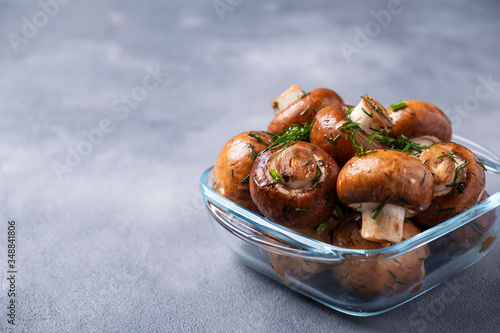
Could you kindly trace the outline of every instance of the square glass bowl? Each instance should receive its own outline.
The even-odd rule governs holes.
[[[403,242],[384,248],[373,250],[363,250],[342,248],[318,241],[271,222],[223,197],[212,190],[213,180],[213,168],[209,168],[201,175],[200,188],[204,201],[212,218],[213,226],[220,239],[248,266],[302,294],[338,311],[357,316],[371,316],[383,313],[403,304],[424,293],[465,269],[484,256],[495,242],[500,229],[496,211],[500,203],[500,191],[466,211]],[[500,173],[500,159],[484,148],[462,137],[454,136],[453,141],[470,148],[487,168],[487,183]],[[409,282],[397,277],[400,263],[412,257],[416,260],[421,260],[421,264],[412,267],[423,271],[417,280]],[[364,288],[363,281],[380,284],[383,275],[385,290],[375,295],[365,293],[359,288]]]

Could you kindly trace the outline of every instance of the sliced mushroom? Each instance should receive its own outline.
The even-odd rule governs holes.
[[[286,90],[277,98],[271,101],[271,105],[277,114],[281,112],[296,101],[303,97],[304,92],[300,86],[295,83]]]
[[[346,111],[352,106],[339,104],[332,104],[320,110],[316,116],[316,120],[312,127],[310,137],[311,143],[316,144],[332,156],[340,166],[342,168],[348,160],[355,156],[356,152],[350,139],[341,129],[348,121],[346,117]],[[373,149],[382,148],[382,145],[374,141],[370,142],[367,135],[361,131],[352,134],[356,136],[357,142],[364,148]]]
[[[339,168],[335,160],[320,148],[307,142],[297,142],[285,148],[277,148],[269,150],[258,157],[254,164],[250,177],[250,191],[252,199],[264,216],[272,221],[291,228],[307,228],[315,226],[328,218],[336,206],[338,201],[336,193],[336,184]]]
[[[350,111],[349,115],[352,122],[359,124],[361,128],[366,134],[371,135],[382,130],[390,128],[392,125],[392,123],[387,112],[383,106],[376,100],[368,95],[364,95],[359,103]]]
[[[431,174],[420,160],[408,154],[397,151],[387,150],[375,150],[368,154],[352,158],[340,172],[337,185],[337,192],[340,200],[353,209],[362,213],[363,219],[361,234],[362,238],[373,241],[397,243],[403,239],[403,227],[404,219],[411,217],[424,210],[430,205],[433,194],[433,183]]]
[[[267,128],[267,132],[275,134],[288,129],[294,124],[301,125],[305,123],[311,123],[319,110],[324,106],[334,104],[343,103],[342,98],[332,90],[324,88],[318,88],[307,94],[303,93],[298,100],[294,102],[285,109],[279,112],[270,123]]]
[[[429,137],[434,143],[451,140],[452,134],[452,127],[450,121],[444,112],[434,105],[423,101],[413,100],[407,100],[393,104],[387,110],[393,123],[392,130],[392,136],[397,137],[403,135],[409,138],[413,141],[417,141],[419,137]]]
[[[214,166],[214,183],[213,188],[216,192],[242,206],[257,213],[258,213],[257,207],[253,202],[250,195],[249,186],[250,173],[255,159],[260,152],[269,146],[272,141],[272,136],[265,132],[253,131],[240,133],[228,141],[221,150]]]
[[[435,145],[425,150],[421,153],[420,158],[428,169],[433,174],[434,188],[434,197],[431,205],[424,211],[415,217],[416,222],[429,225],[436,225],[470,208],[478,203],[485,188],[485,176],[484,167],[477,158],[472,151],[465,147],[456,143],[448,142],[443,142]]]
[[[354,257],[344,261],[341,265],[332,268],[333,277],[337,280],[344,289],[365,297],[374,297],[402,292],[423,279],[425,275],[424,261],[429,254],[429,249],[425,245],[416,249],[393,258],[386,259],[379,255],[368,258],[364,257],[360,258]],[[361,215],[353,215],[341,221],[334,234],[332,244],[343,248],[373,250],[380,249],[392,245],[370,241],[363,238],[360,231]],[[403,241],[421,232],[411,221],[407,220],[403,226]]]

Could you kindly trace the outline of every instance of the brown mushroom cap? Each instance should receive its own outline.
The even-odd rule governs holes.
[[[259,156],[255,162],[250,177],[250,191],[252,199],[263,215],[271,221],[278,223],[291,228],[305,228],[312,227],[327,219],[336,207],[338,200],[336,193],[336,184],[339,168],[335,160],[320,148],[307,142],[296,142],[283,150],[279,148],[272,149]]]
[[[447,141],[451,140],[452,134],[452,127],[450,121],[444,112],[434,105],[423,101],[413,100],[404,101],[407,106],[394,112],[390,107],[387,110],[393,123],[392,134],[395,138],[403,135],[411,139],[424,136],[436,137],[441,141]]]
[[[372,153],[352,158],[340,172],[337,184],[337,192],[340,200],[347,205],[355,209],[357,204],[373,202],[390,204],[406,208],[406,217],[409,217],[427,208],[431,204],[433,183],[432,176],[423,163],[418,159],[406,153],[390,150],[376,150]]]
[[[478,203],[485,187],[485,173],[483,168],[479,161],[472,151],[465,147],[456,143],[450,142],[445,142],[437,144],[422,152],[420,159],[425,162],[425,166],[437,176],[442,164],[449,165],[450,153],[456,161],[456,167],[460,164],[468,162],[464,168],[460,177],[463,182],[462,186],[463,192],[458,189],[453,190],[453,187],[449,187],[450,191],[446,194],[434,198],[430,206],[424,211],[415,217],[416,222],[433,226],[453,217],[470,208]]]
[[[249,177],[254,161],[256,155],[267,147],[267,143],[272,142],[272,136],[264,132],[256,131],[242,132],[228,141],[221,150],[214,166],[214,182],[213,189],[218,193],[244,207],[258,213],[257,207],[252,201],[249,190]]]
[[[296,101],[284,110],[277,114],[267,127],[267,132],[275,134],[287,129],[291,126],[295,124],[299,125],[312,122],[318,111],[325,105],[338,104],[338,103],[342,104],[343,100],[337,93],[332,90],[324,88],[319,88],[311,91],[310,93]]]
[[[340,104],[333,104],[323,108],[317,113],[315,121],[312,127],[310,137],[311,143],[316,144],[333,157],[341,168],[343,167],[348,160],[355,156],[356,152],[351,141],[347,135],[338,129],[348,121],[346,117],[346,111],[353,106]],[[358,142],[366,149],[368,138],[360,131],[358,136],[363,136],[363,138],[358,137]],[[371,141],[368,149],[374,149],[383,148],[383,146],[375,141]]]
[[[345,289],[349,291],[365,297],[374,297],[396,293],[406,290],[419,281],[425,276],[424,259],[430,254],[426,245],[414,250],[394,258],[369,261],[358,260],[352,259],[346,260],[340,265],[332,268],[332,273],[334,277],[341,285]],[[384,245],[380,243],[363,239],[360,233],[361,215],[355,214],[341,221],[334,234],[332,244],[336,246],[353,249],[380,249],[390,244]],[[403,226],[403,237],[405,240],[416,235],[421,232],[411,221],[407,220]],[[379,254],[373,257],[373,259],[383,258]]]

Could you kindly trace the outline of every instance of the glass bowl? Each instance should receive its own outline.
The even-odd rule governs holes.
[[[357,316],[371,316],[383,313],[414,299],[468,267],[488,253],[500,230],[496,211],[500,203],[500,192],[492,193],[490,197],[464,212],[398,244],[376,250],[347,249],[321,242],[274,223],[236,204],[213,191],[212,168],[208,168],[201,176],[200,187],[204,201],[212,218],[213,226],[220,239],[248,266],[302,294],[338,311]],[[487,168],[487,184],[500,173],[500,158],[474,142],[455,135],[452,140],[471,149]],[[412,258],[417,265],[412,268],[422,270],[423,274],[411,281],[398,279],[400,263]],[[377,293],[363,292],[365,287],[360,281],[379,283],[380,276],[384,276],[385,290]]]

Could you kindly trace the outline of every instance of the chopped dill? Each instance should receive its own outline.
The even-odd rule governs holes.
[[[247,145],[250,149],[252,154],[252,156],[254,160],[256,159],[258,155],[255,150],[253,146],[249,143],[247,143]]]
[[[458,153],[454,152],[456,153],[453,153],[442,155],[436,158],[437,159],[443,158],[446,157],[450,157],[455,164],[459,164],[458,163],[455,158],[457,155],[458,157]]]
[[[409,285],[410,285],[410,283],[406,281],[398,280],[393,281],[398,284]]]
[[[312,122],[301,125],[293,124],[289,129],[285,130],[273,135],[273,141],[266,149],[262,150],[259,154],[260,155],[275,147],[279,147],[283,150],[296,142],[303,141],[310,142],[310,134],[314,121]]]
[[[240,182],[241,183],[249,183],[250,174],[249,174],[243,178]]]
[[[420,184],[420,187],[423,186],[424,182],[425,183],[427,173],[425,170],[423,178]]]
[[[379,205],[371,216],[372,219],[376,219],[385,206],[387,201],[389,198],[389,196],[388,195],[380,205]]]
[[[406,205],[410,205],[410,204],[407,199],[403,196],[399,196],[399,201],[402,203]]]
[[[306,166],[312,161],[310,158],[309,160],[302,164],[301,166]]]
[[[333,133],[330,133],[330,137],[329,137],[325,134],[324,136],[331,144],[336,146],[337,143],[336,142],[340,137],[341,135],[339,134],[334,138],[332,134]]]
[[[261,189],[255,178],[255,174],[252,178],[255,185],[256,185],[258,190],[260,191]]]
[[[453,189],[449,193],[449,195],[452,196],[458,191],[463,194],[464,190],[465,180],[463,180],[457,181],[460,173],[469,163],[469,161],[467,161],[457,167],[455,170],[453,182],[452,184],[446,185],[446,187],[449,187]]]
[[[456,208],[447,208],[449,209],[444,209],[437,212],[438,215],[444,214],[450,212],[456,211]]]
[[[317,164],[316,166],[316,172],[317,176],[313,179],[312,183],[312,187],[313,187],[318,183],[320,179],[323,174],[321,170]]]
[[[329,220],[327,217],[327,219],[315,226],[314,228],[318,235],[325,231],[328,228],[329,224]]]
[[[272,169],[271,171],[270,169],[270,174],[273,179],[275,182],[279,182],[281,179],[281,177],[279,173],[274,169]]]
[[[269,146],[271,144],[266,142],[259,136],[261,135],[253,133],[248,133],[248,137],[249,136],[255,139],[259,142],[265,145],[265,146]]]
[[[403,101],[404,100],[400,101],[390,105],[390,106],[392,110],[393,111],[397,111],[406,107],[407,106],[405,102]]]
[[[373,118],[372,114],[368,113],[365,109],[361,107],[361,109],[368,117]]]
[[[487,169],[483,163],[484,162],[482,162],[478,160],[477,163],[482,167],[484,171],[487,171]]]
[[[305,110],[300,113],[301,116],[305,115],[310,109],[310,106],[308,106]]]

